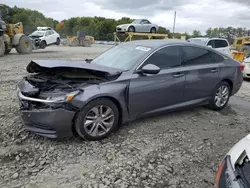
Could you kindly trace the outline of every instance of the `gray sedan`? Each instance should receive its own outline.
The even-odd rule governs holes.
[[[123,124],[143,116],[147,116],[162,111],[170,111],[186,107],[206,105],[215,110],[221,110],[226,106],[230,97],[239,91],[243,81],[242,74],[243,66],[235,60],[209,48],[200,46],[186,42],[167,40],[140,40],[121,44],[110,49],[92,60],[87,60],[83,62],[76,62],[41,60],[31,61],[27,67],[27,71],[32,74],[23,78],[18,85],[18,95],[20,102],[21,117],[25,126],[28,130],[40,135],[52,138],[72,136],[75,131],[80,137],[90,140],[99,140],[105,138],[113,131],[117,129],[119,124]]]

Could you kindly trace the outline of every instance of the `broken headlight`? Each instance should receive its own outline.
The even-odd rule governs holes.
[[[81,91],[75,91],[68,94],[64,95],[63,95],[52,97],[48,97],[47,100],[51,100],[59,102],[58,101],[64,102],[68,102],[74,99],[74,97],[78,95],[80,92]]]

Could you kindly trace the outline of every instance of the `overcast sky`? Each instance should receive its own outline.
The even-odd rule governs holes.
[[[210,27],[224,27],[228,26],[239,27],[245,27],[250,29],[250,14],[248,14],[250,7],[250,0],[200,0],[202,1],[194,0],[92,0],[90,4],[83,0],[8,0],[1,0],[1,3],[6,4],[12,7],[16,5],[19,7],[27,8],[40,11],[45,14],[45,16],[51,17],[60,21],[63,19],[78,16],[100,16],[118,19],[122,17],[139,18],[146,18],[155,23],[165,27],[168,29],[172,30],[173,24],[174,11],[177,11],[176,27],[176,31],[180,32],[184,32],[186,31],[191,32],[195,29],[201,30],[203,32]]]

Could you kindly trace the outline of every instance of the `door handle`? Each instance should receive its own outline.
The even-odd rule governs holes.
[[[180,73],[175,73],[177,74],[173,74],[174,79],[175,78],[179,78],[184,76],[186,74]]]
[[[215,69],[211,69],[210,72],[214,73],[218,72],[218,68],[213,68]]]

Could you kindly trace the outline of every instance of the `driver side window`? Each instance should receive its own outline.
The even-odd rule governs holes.
[[[180,47],[178,46],[171,46],[169,47],[165,47],[157,51],[149,57],[143,65],[144,66],[148,64],[153,64],[157,66],[162,69],[172,68],[175,67],[179,67],[181,64],[181,56]]]

